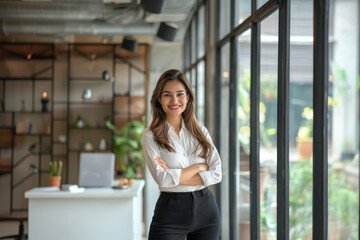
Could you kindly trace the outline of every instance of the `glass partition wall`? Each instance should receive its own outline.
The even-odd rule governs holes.
[[[205,3],[217,9],[217,29],[208,29],[218,31],[216,47],[216,89],[209,89],[216,93],[216,143],[223,162],[223,180],[216,189],[222,219],[220,239],[245,239],[338,240],[359,239],[359,109],[360,73],[359,24],[360,3],[355,0],[344,1],[340,0],[233,0],[219,1],[215,4]],[[200,64],[208,58],[205,51],[205,58],[184,65],[191,76],[197,75],[196,93],[209,79],[199,77]],[[189,56],[193,52],[186,43],[190,43],[191,23],[184,46],[185,56]],[[200,108],[208,110],[210,106],[199,104]],[[196,68],[197,74],[191,73]]]

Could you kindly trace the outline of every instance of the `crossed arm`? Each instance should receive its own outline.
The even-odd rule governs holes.
[[[200,172],[207,171],[208,169],[208,165],[206,164],[197,164],[181,169],[180,179],[178,184],[192,186],[205,184],[204,183],[202,179],[198,173]],[[155,161],[165,170],[169,169],[164,160],[159,157],[155,157]]]

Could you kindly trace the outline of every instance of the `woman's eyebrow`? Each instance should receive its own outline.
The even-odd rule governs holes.
[[[167,90],[163,91],[163,93],[171,93],[171,91],[165,91]],[[177,90],[179,91],[175,91],[178,92],[184,92],[186,90]]]

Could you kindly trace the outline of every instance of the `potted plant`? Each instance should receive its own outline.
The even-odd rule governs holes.
[[[124,173],[127,179],[135,179],[137,174],[143,170],[144,163],[144,159],[142,141],[142,134],[145,127],[145,123],[138,121],[129,121],[119,132],[116,128],[108,119],[105,124],[108,128],[114,132],[113,141],[114,151],[119,161],[119,166],[120,170]]]
[[[305,121],[303,125],[299,127],[299,128],[297,136],[297,147],[299,155],[301,159],[307,159],[311,157],[313,149],[312,129],[313,127],[313,111],[310,107],[305,107],[302,114],[302,117]]]
[[[59,163],[56,161],[50,161],[49,164],[49,186],[55,186],[59,188],[60,188],[61,182],[61,175],[63,167],[63,162],[61,161],[59,161]]]
[[[329,223],[331,232],[329,240],[342,239],[357,239],[358,233],[353,229],[357,229],[358,214],[359,208],[358,198],[359,194],[358,189],[356,192],[356,186],[351,184],[348,180],[347,175],[345,171],[344,164],[338,163],[329,166],[329,175],[328,179],[329,183],[329,188],[328,192],[329,196]]]

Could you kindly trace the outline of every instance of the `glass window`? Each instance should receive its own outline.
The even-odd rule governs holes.
[[[198,54],[197,57],[199,58],[203,56],[205,53],[205,24],[205,5],[203,5],[199,8],[198,15],[198,40],[197,38],[198,44],[197,43],[198,49],[197,50]]]
[[[197,65],[197,92],[196,96],[197,108],[197,118],[199,122],[201,125],[205,125],[205,63],[206,62],[202,61]]]
[[[191,25],[191,63],[194,63],[196,60],[197,55],[196,54],[197,51],[195,50],[197,49],[196,42],[197,42],[196,35],[196,18],[193,18]]]
[[[268,1],[270,0],[257,0],[257,9],[264,5],[264,4]]]
[[[218,2],[220,9],[219,25],[218,29],[219,33],[219,39],[220,39],[227,35],[230,31],[231,26],[230,23],[230,15],[231,17],[230,10],[230,0],[219,0]]]
[[[251,12],[251,0],[239,0],[235,1],[235,18],[234,20],[235,26],[240,25],[244,20],[250,16]]]
[[[237,195],[238,211],[239,240],[250,240],[250,80],[250,65],[251,43],[251,30],[248,30],[237,38],[238,50],[237,56],[238,58],[237,70],[238,84],[238,96],[239,100],[237,109],[238,113],[238,138],[240,149],[240,176],[239,191]]]
[[[230,81],[229,75],[230,71],[230,44],[228,43],[221,48],[221,80],[221,98],[220,109],[221,119],[220,117],[221,125],[221,141],[220,152],[222,161],[222,165],[223,177],[221,184],[221,213],[222,219],[221,230],[223,239],[229,239],[229,202],[229,137],[229,107],[230,101],[229,97]]]
[[[350,0],[346,1],[330,1],[329,50],[329,72],[328,129],[329,129],[328,140],[328,235],[333,237],[334,240],[349,239],[353,240],[358,239],[359,223],[359,103],[358,99],[359,89],[359,45],[358,24],[354,24],[354,20],[359,18],[359,1],[355,0]]]
[[[191,71],[191,83],[193,90],[194,93],[196,98],[197,98],[197,83],[196,72],[196,68],[192,68]]]
[[[313,1],[291,0],[290,41],[290,83],[289,87],[290,91],[289,96],[289,169],[289,217],[290,239],[312,239],[312,216],[313,212],[312,205],[312,180],[313,182],[312,157],[313,146],[312,139],[312,130],[313,116],[312,112],[313,106],[313,11]]]
[[[271,238],[276,237],[276,207],[277,199],[276,186],[277,182],[276,178],[277,168],[277,85],[278,53],[278,11],[277,11],[261,22],[261,28],[260,83],[260,101],[259,105],[260,139],[260,227],[262,236],[261,239],[266,238]]]
[[[185,69],[189,67],[190,66],[191,58],[191,50],[190,46],[191,48],[190,35],[188,30],[184,40],[184,67]]]

